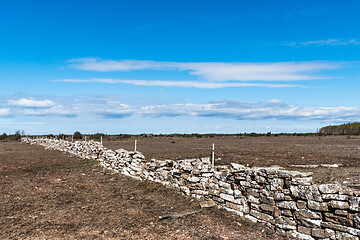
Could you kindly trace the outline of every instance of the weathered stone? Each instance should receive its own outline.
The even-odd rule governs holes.
[[[236,163],[230,163],[230,165],[233,169],[237,170],[241,169],[245,169],[246,167],[244,165]]]
[[[284,200],[284,195],[285,197],[284,193],[281,193],[277,192],[275,193],[274,194],[274,199],[277,200]]]
[[[328,205],[326,203],[322,203],[314,201],[308,201],[308,208],[313,210],[320,211],[328,211]]]
[[[279,208],[275,206],[274,209],[273,216],[275,217],[279,217],[281,214],[281,212]]]
[[[350,198],[349,201],[349,209],[353,211],[359,211],[360,209],[360,197],[352,197],[354,198]]]
[[[314,228],[313,227],[311,235],[318,238],[325,238],[325,233],[324,229]]]
[[[261,203],[266,204],[273,206],[275,205],[275,203],[274,198],[270,197],[261,197],[260,200]]]
[[[220,189],[219,189],[221,193],[224,193],[230,195],[234,195],[234,191],[230,188],[224,188],[220,187]]]
[[[349,214],[347,210],[344,210],[336,209],[335,212],[336,215],[346,216],[350,215]]]
[[[292,184],[297,185],[311,185],[312,183],[312,177],[309,177],[305,178],[293,178],[292,180]]]
[[[294,197],[302,199],[307,200],[322,202],[321,194],[320,193],[317,187],[313,185],[311,186],[301,186],[303,185],[293,186],[293,184],[290,188],[291,193]]]
[[[229,208],[239,211],[240,209],[239,205],[231,202],[226,202],[225,206],[228,208]]]
[[[332,208],[341,209],[349,209],[349,205],[348,202],[340,201],[333,200],[328,203],[330,207],[331,206]]]
[[[347,195],[331,194],[322,194],[322,198],[325,200],[336,200],[345,201],[349,199],[349,196]]]
[[[250,183],[246,181],[241,181],[239,182],[241,186],[247,187],[251,187]]]
[[[289,218],[282,216],[275,218],[275,226],[282,229],[287,230],[296,230],[296,222],[291,218]]]
[[[189,177],[188,180],[190,182],[194,182],[195,183],[200,181],[200,178],[193,176],[194,177]]]
[[[265,204],[261,204],[260,207],[262,210],[270,212],[274,212],[275,206],[273,206]]]
[[[234,195],[237,199],[238,198],[243,196],[240,190],[234,190]]]
[[[322,220],[318,219],[308,219],[304,218],[302,219],[298,219],[299,224],[301,224],[303,226],[312,228],[315,227],[320,228],[321,226]]]
[[[326,238],[335,239],[336,239],[335,232],[334,230],[330,229],[326,229],[324,230],[325,236]]]
[[[220,198],[224,199],[225,200],[230,202],[234,202],[235,198],[234,200],[234,196],[222,193],[220,193]]]
[[[258,222],[258,219],[252,216],[253,215],[246,214],[244,215],[245,219],[251,220],[250,221],[255,223]]]
[[[259,191],[260,190],[256,189],[250,188],[249,190],[248,188],[248,193],[254,197],[258,198],[260,196]]]
[[[293,215],[291,211],[292,210],[285,209],[281,209],[280,211],[282,216],[283,215],[288,217],[292,217]]]
[[[295,231],[292,232],[291,231],[289,235],[295,238],[302,240],[313,240],[314,238],[309,235],[300,233]]]
[[[283,178],[290,178],[301,177],[303,178],[312,176],[314,174],[311,172],[305,172],[293,171],[283,170],[279,170],[278,173],[279,176]]]
[[[342,194],[352,196],[354,195],[355,196],[360,196],[360,192],[360,191],[358,191],[351,189],[340,189],[339,192],[339,194],[344,195]],[[358,193],[359,193],[359,194],[355,194]]]
[[[353,220],[354,218],[354,221],[355,227],[360,229],[360,213],[356,213],[354,216]]]
[[[321,214],[315,212],[307,209],[300,209],[294,213],[295,217],[298,219],[306,219],[304,218],[309,219],[307,218],[316,219],[320,219],[322,218]]]
[[[310,235],[311,235],[312,229],[313,228],[309,228],[302,226],[298,226],[298,230],[297,228],[298,232],[305,234]]]
[[[285,195],[289,195],[291,193],[290,190],[291,189],[283,189],[282,191]]]
[[[284,200],[286,201],[290,201],[295,200],[289,195],[284,195]]]
[[[279,178],[275,178],[273,179],[269,179],[269,184],[270,182],[271,188],[269,189],[274,190],[281,190],[283,187],[283,183],[284,185],[283,179]]]
[[[321,225],[324,228],[329,228],[338,231],[350,233],[351,235],[360,236],[360,230],[350,227],[344,226],[337,224],[329,222],[322,222]]]
[[[250,203],[250,208],[258,211],[261,211],[260,206],[259,204],[254,203]]]
[[[298,210],[295,202],[293,201],[280,201],[276,203],[276,206],[280,208],[283,208],[291,210]]]
[[[320,192],[325,194],[328,193],[335,193],[339,192],[340,188],[341,190],[341,185],[337,184],[323,184],[319,185],[319,190]]]
[[[193,193],[199,195],[207,195],[210,193],[208,191],[200,190],[193,190]]]
[[[218,181],[220,182],[218,183],[220,187],[226,188],[227,189],[231,189],[231,185],[228,183],[222,181]]]
[[[265,177],[261,176],[257,176],[259,175],[255,176],[255,181],[258,183],[264,184],[265,182],[267,184],[268,183]]]
[[[297,202],[297,206],[299,209],[303,209],[307,208],[307,202],[306,201],[298,200]]]
[[[212,200],[208,200],[206,201],[200,201],[199,203],[202,209],[203,208],[209,208],[215,206],[215,202]]]
[[[249,195],[248,200],[250,203],[260,204],[260,202],[259,198],[257,198],[251,195]]]
[[[342,232],[338,232],[337,230],[336,235],[336,239],[339,240],[358,240],[358,238],[357,237],[347,233]]]
[[[274,224],[275,222],[274,218],[271,216],[254,210],[252,210],[251,209],[250,214],[253,216],[264,221],[269,222]]]
[[[235,213],[236,214],[242,217],[244,217],[244,213],[240,211],[239,211],[229,208],[222,206],[220,206],[229,212]]]
[[[351,226],[353,226],[353,220],[351,219],[349,219],[345,217],[335,215],[331,213],[324,213],[325,219],[327,221],[342,225]]]

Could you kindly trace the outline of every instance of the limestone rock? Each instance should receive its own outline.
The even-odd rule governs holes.
[[[342,187],[338,184],[321,184],[320,186],[319,184],[319,189],[321,193],[335,193],[339,192],[339,191],[341,188]]]
[[[199,203],[202,209],[203,208],[209,208],[215,206],[215,202],[212,200],[208,200],[206,201],[200,201]]]
[[[329,206],[333,207],[331,208],[342,209],[349,209],[349,205],[348,202],[340,201],[333,200],[329,202]]]

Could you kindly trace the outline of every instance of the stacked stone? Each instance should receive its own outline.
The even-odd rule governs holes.
[[[104,168],[116,171],[140,180],[148,180],[158,182],[195,198],[217,205],[255,222],[260,222],[282,233],[287,234],[299,239],[344,239],[359,240],[360,234],[360,191],[344,189],[338,184],[325,184],[317,185],[312,183],[312,173],[307,173],[295,171],[288,171],[278,168],[248,168],[242,165],[233,163],[229,166],[211,166],[209,158],[195,159],[189,159],[177,161],[169,160],[161,161],[153,159],[147,163],[141,153],[128,151],[121,149],[114,151],[104,148],[100,143],[92,141],[88,142],[78,141],[73,143],[61,140],[47,139],[33,139],[23,138],[23,143],[38,144],[48,148],[64,151],[88,159],[97,159]]]

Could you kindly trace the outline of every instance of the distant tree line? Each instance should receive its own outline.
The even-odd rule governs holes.
[[[24,134],[25,136],[24,130],[18,130],[13,134],[7,135],[9,134],[4,133],[1,135],[0,136],[0,140],[17,141],[19,141]]]
[[[360,135],[360,122],[354,122],[338,125],[333,125],[322,127],[318,132],[314,133],[274,133],[270,132],[264,133],[257,133],[253,132],[249,133],[221,134],[210,133],[206,134],[193,133],[187,134],[176,133],[170,134],[148,134],[144,133],[140,134],[105,134],[101,133],[89,134],[83,134],[78,131],[74,132],[72,135],[59,133],[58,135],[49,134],[45,135],[39,135],[39,137],[43,137],[61,139],[68,140],[82,140],[86,137],[87,140],[99,140],[102,138],[103,140],[112,141],[123,140],[133,138],[170,138],[174,137],[193,138],[204,138],[227,137],[268,137],[295,136],[313,136],[336,135]],[[4,133],[0,136],[0,140],[11,141],[19,141],[23,135],[25,136],[24,130],[18,130],[13,134],[8,135]],[[38,137],[33,135],[32,137]]]
[[[105,134],[101,133],[89,134],[83,134],[77,131],[72,134],[66,134],[60,133],[56,135],[52,134],[40,135],[32,135],[29,137],[45,137],[55,139],[61,139],[70,141],[72,140],[84,140],[86,135],[87,140],[98,140],[98,141],[102,138],[106,141],[111,141],[124,140],[132,138],[170,138],[174,137],[191,138],[204,138],[227,137],[269,137],[292,136],[313,136],[321,134],[319,133],[273,133],[269,132],[265,133],[257,133],[253,132],[249,133],[221,134],[212,133],[204,134],[195,133],[185,134],[178,133],[168,134],[148,134],[144,133],[140,134]],[[9,135],[4,133],[0,136],[0,140],[15,141],[20,140],[22,136],[26,136],[23,130],[22,131],[18,130],[15,134]]]
[[[352,122],[354,123],[349,123],[338,125],[331,125],[324,127],[323,127],[319,130],[319,134],[322,135],[360,135],[360,122]]]

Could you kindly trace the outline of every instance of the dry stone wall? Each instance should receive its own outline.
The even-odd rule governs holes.
[[[23,138],[24,143],[41,145],[47,148],[68,152],[82,158],[98,160],[104,168],[115,171],[140,180],[148,180],[157,182],[207,203],[217,205],[237,214],[251,221],[262,223],[282,233],[301,239],[319,239],[360,240],[360,191],[349,189],[343,189],[341,185],[335,184],[325,184],[317,185],[312,183],[312,173],[284,170],[277,168],[248,168],[242,165],[233,163],[229,166],[212,166],[209,158],[180,160],[176,161],[170,160],[161,161],[157,160],[145,161],[145,157],[139,152],[128,151],[120,149],[114,151],[103,147],[100,143],[92,141],[87,142],[83,141],[70,142],[61,140],[47,139],[41,138],[37,139]]]

